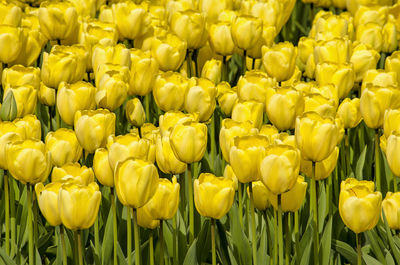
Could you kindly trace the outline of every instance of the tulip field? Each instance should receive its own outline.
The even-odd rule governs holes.
[[[1,0],[0,8],[0,265],[118,265],[342,265],[400,265],[400,0],[148,0]]]

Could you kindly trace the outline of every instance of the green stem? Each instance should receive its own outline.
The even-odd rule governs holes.
[[[65,242],[64,233],[64,229],[63,225],[61,225],[59,226],[60,230],[60,234],[62,249],[62,255],[63,265],[68,265],[67,260],[66,246]]]
[[[98,220],[99,218],[97,217],[94,224],[94,232],[95,248],[97,253],[100,257],[100,251],[99,234],[99,220]]]
[[[252,240],[252,247],[253,261],[253,265],[257,265],[257,246],[256,233],[255,218],[254,201],[252,187],[252,182],[250,182],[249,185],[250,202],[251,218],[251,222]]]
[[[28,212],[28,228],[29,238],[28,242],[29,250],[29,265],[33,265],[34,263],[34,252],[33,225],[33,221],[32,214],[33,216],[32,209],[32,186],[29,184],[27,184],[27,188]]]
[[[177,214],[175,214],[175,216],[173,218],[173,264],[176,265],[180,262],[178,262],[177,243]]]
[[[210,128],[211,152],[211,166],[213,171],[215,171],[216,153],[216,148],[215,131],[215,113],[214,113],[211,118]]]
[[[252,70],[256,69],[255,68],[256,59],[254,58],[252,58]]]
[[[111,206],[113,214],[113,261],[114,265],[118,265],[117,252],[117,246],[118,240],[117,235],[118,237],[117,223],[117,219],[116,206],[114,190],[113,188],[110,188],[111,192],[111,197],[110,195],[111,202]]]
[[[397,176],[396,176],[392,174],[394,186],[394,192],[397,192],[398,191],[397,182]]]
[[[291,221],[291,214],[289,211],[286,217],[285,230],[286,234],[285,243],[285,265],[289,265],[290,255],[290,251],[291,233],[290,225]]]
[[[239,212],[239,221],[242,228],[242,230],[244,226],[243,225],[243,210],[242,193],[242,183],[239,182],[238,185],[238,196]]]
[[[193,195],[193,189],[192,170],[192,164],[188,164],[188,168],[187,166],[188,172],[188,190],[189,210],[189,245],[191,245],[194,239],[194,214]]]
[[[346,169],[346,177],[350,176],[352,169],[351,171],[350,154],[349,136],[349,129],[346,129],[345,138],[345,151]]]
[[[273,263],[274,265],[278,264],[278,228],[277,221],[278,223],[277,211],[275,210],[273,210],[274,214],[274,232],[275,230],[274,239],[273,257]]]
[[[313,242],[314,248],[314,263],[315,265],[319,265],[319,255],[318,251],[319,247],[319,239],[318,226],[319,228],[318,221],[317,201],[316,190],[315,169],[315,163],[316,162],[312,161],[312,168],[311,189],[311,195],[310,193],[311,199],[311,209],[313,216],[314,237],[314,244]]]
[[[55,108],[56,113],[56,117],[57,129],[61,128],[61,119],[57,108]]]
[[[282,216],[283,214],[281,204],[281,194],[278,194],[278,236],[279,260],[279,265],[283,265],[284,263],[283,244],[283,233]]]
[[[149,253],[150,265],[154,265],[154,248],[153,243],[154,245],[153,240],[153,231],[155,230],[151,230],[149,240],[149,246],[150,250]]]
[[[195,66],[195,76],[198,77],[199,77],[199,72],[198,61],[198,57],[199,49],[195,49],[193,52],[193,56],[192,58],[194,62]]]
[[[132,251],[132,230],[131,225],[132,227],[131,213],[131,209],[128,207],[126,208],[127,212],[127,257],[128,265],[132,265],[131,255]]]
[[[164,243],[163,226],[163,220],[160,220],[159,234],[160,246],[160,265],[164,265]]]
[[[5,203],[5,224],[6,228],[5,233],[5,246],[7,255],[11,254],[10,253],[10,241],[9,243],[10,237],[9,238],[10,229],[9,205],[9,185],[8,176],[5,171],[4,178],[4,183]]]
[[[361,235],[362,234],[358,233],[356,235],[357,252],[357,265],[362,265],[362,261],[361,246]]]
[[[132,209],[133,211],[133,217],[134,231],[134,235],[135,253],[135,265],[140,265],[140,241],[139,228],[137,222],[137,213],[136,209]]]
[[[242,75],[245,75],[247,68],[246,64],[247,52],[248,51],[244,50],[243,55],[243,70]]]
[[[82,240],[81,235],[82,231],[80,230],[78,230],[77,233],[78,249],[79,265],[83,265],[83,257],[82,244]]]
[[[381,191],[381,182],[380,165],[380,156],[379,137],[379,132],[380,131],[376,130],[375,135],[375,174],[376,186],[378,191]]]
[[[150,97],[152,96],[150,92],[149,94],[145,95],[144,98],[145,110],[147,122],[151,123],[150,110]]]
[[[188,48],[186,55],[187,70],[187,74],[188,78],[191,78],[193,76],[192,61],[191,52]]]
[[[226,58],[226,56],[223,56],[222,65],[222,67],[221,72],[222,70],[221,78],[222,80],[220,81],[228,81],[228,66]]]
[[[327,202],[327,206],[328,212],[331,216],[333,210],[332,207],[332,177],[334,176],[330,175],[327,180],[326,190]]]
[[[9,178],[9,196],[10,202],[9,200],[10,218],[11,240],[10,242],[11,244],[11,255],[15,254],[17,252],[16,249],[16,242],[17,244],[16,237],[16,221],[15,204],[15,200],[14,187],[13,182],[16,181],[12,178]],[[36,206],[36,211],[37,209],[37,204]],[[7,171],[4,172],[7,173]]]
[[[250,236],[250,228],[251,224],[250,217],[250,198],[246,196],[248,196],[247,192],[245,192],[247,189],[245,185],[244,188],[244,195],[246,199],[246,200],[242,199],[244,200],[242,201],[246,201],[246,205],[245,212],[246,216],[247,224],[245,228],[245,232],[247,236]]]
[[[216,223],[215,219],[211,218],[211,233],[212,249],[212,265],[216,265],[216,252],[215,235],[215,221]]]
[[[294,226],[295,238],[295,243],[296,257],[299,257],[300,253],[299,243],[300,239],[299,230],[299,214],[297,210],[294,214],[294,218],[295,222]],[[299,258],[296,259],[296,264],[300,264]]]

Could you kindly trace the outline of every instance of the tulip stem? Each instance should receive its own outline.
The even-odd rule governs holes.
[[[67,261],[67,257],[65,241],[64,234],[64,229],[63,225],[61,225],[59,226],[60,230],[60,235],[62,250],[62,255],[63,265],[68,265]]]
[[[131,259],[132,247],[132,231],[131,227],[132,223],[131,216],[131,210],[128,206],[126,209],[127,211],[127,255],[128,265],[131,265],[132,263]]]
[[[117,254],[117,246],[118,240],[117,235],[118,237],[117,222],[116,206],[114,190],[115,189],[111,188],[111,198],[110,196],[111,202],[111,206],[113,214],[113,248],[114,246],[113,255],[113,259],[114,265],[118,265]]]
[[[252,70],[256,69],[255,68],[255,65],[256,59],[254,58],[252,58]]]
[[[398,191],[397,182],[397,176],[396,176],[392,173],[393,180],[394,186],[394,192],[397,192]]]
[[[98,217],[97,215],[94,225],[94,231],[95,247],[96,251],[98,255],[100,255],[100,251],[99,234],[99,228]]]
[[[228,66],[226,58],[226,56],[223,56],[222,64],[222,68],[221,81],[228,81]]]
[[[151,230],[149,240],[149,249],[150,249],[149,253],[150,265],[154,265],[154,254],[153,237],[153,230]]]
[[[291,212],[288,212],[286,218],[285,230],[286,234],[285,243],[285,265],[289,265],[290,255],[290,251],[291,233],[291,226],[290,228],[291,222]]]
[[[243,55],[243,64],[242,75],[245,75],[247,68],[246,64],[247,52],[248,51],[244,50]]]
[[[351,171],[350,154],[349,136],[349,129],[346,129],[345,138],[345,151],[346,169],[346,177],[350,176],[352,169]]]
[[[295,240],[295,245],[296,257],[299,257],[300,253],[299,244],[300,239],[299,238],[299,213],[297,210],[294,214],[294,222]],[[296,260],[296,264],[300,264],[300,262],[298,258]]]
[[[189,245],[191,245],[194,239],[194,214],[193,195],[193,189],[192,170],[192,164],[188,164],[188,189],[189,209]]]
[[[242,228],[243,230],[243,212],[242,195],[242,184],[240,183],[238,183],[238,196],[239,212],[239,221]]]
[[[134,233],[135,253],[135,265],[140,265],[140,243],[139,228],[137,222],[137,210],[133,208],[133,215]]]
[[[159,264],[162,265],[164,265],[164,245],[163,228],[163,220],[160,220],[159,234],[160,248],[160,260]]]
[[[213,171],[215,172],[216,151],[216,147],[215,132],[215,111],[211,118],[210,129],[211,147],[211,166]]]
[[[278,232],[278,236],[279,260],[279,265],[283,265],[284,263],[283,244],[283,233],[282,216],[283,214],[281,204],[281,194],[278,194]]]
[[[175,216],[173,218],[173,263],[174,265],[178,264],[178,260],[177,245],[177,214],[175,214]]]
[[[29,238],[28,242],[29,252],[29,265],[33,265],[34,263],[34,247],[33,242],[34,244],[33,237],[33,225],[32,214],[33,216],[32,209],[32,188],[30,184],[27,184],[27,188],[28,210],[28,228]]]
[[[212,265],[216,265],[216,252],[215,235],[215,224],[216,220],[213,218],[211,218],[211,232],[212,248]]]
[[[186,55],[187,71],[187,77],[190,78],[193,76],[192,61],[191,52],[192,51],[188,49]]]
[[[251,218],[251,223],[252,241],[252,247],[253,261],[253,265],[257,265],[257,246],[256,233],[255,218],[254,201],[252,187],[252,182],[250,182],[249,185],[250,202]]]
[[[273,263],[274,265],[278,264],[278,227],[277,223],[278,221],[277,212],[274,208],[273,213],[274,211],[274,232],[275,230],[274,239],[273,257]]]
[[[79,265],[83,265],[83,260],[82,245],[81,230],[78,230],[77,233],[78,249],[78,253]]]
[[[361,248],[361,235],[362,234],[358,233],[356,235],[357,252],[357,265],[362,265],[362,261]]]
[[[315,172],[315,163],[316,162],[312,161],[312,171],[310,196],[311,198],[311,209],[313,214],[314,238],[314,244],[313,242],[314,248],[314,264],[318,265],[319,263],[319,255],[318,251],[319,247],[319,237],[318,226],[319,228],[318,221],[317,202]]]
[[[4,177],[4,183],[5,203],[5,224],[6,228],[5,233],[5,246],[7,255],[11,254],[10,253],[10,241],[9,243],[10,237],[9,238],[10,229],[9,205],[9,185],[8,176],[5,172]]]
[[[150,112],[150,99],[151,95],[150,93],[144,96],[145,111],[146,115],[147,122],[148,121],[149,123],[153,122],[151,121]]]
[[[376,130],[375,137],[375,174],[376,186],[378,191],[381,191],[381,180],[380,163],[380,156],[379,137],[379,132],[380,131]]]

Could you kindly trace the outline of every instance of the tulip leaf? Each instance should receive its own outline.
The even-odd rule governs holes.
[[[385,255],[386,264],[389,265],[395,265],[395,262],[392,255],[391,255],[389,251],[386,251],[386,257]]]
[[[356,168],[356,176],[355,174],[356,179],[361,180],[363,179],[363,169],[365,161],[367,148],[367,145],[366,145],[363,150],[359,156],[359,157],[357,161]]]
[[[268,243],[267,230],[268,228],[266,223],[262,222],[261,223],[260,225],[263,224],[261,233],[260,238],[260,243],[257,254],[257,260],[259,264],[269,264],[270,258],[267,254],[268,252]]]
[[[302,250],[300,254],[299,252],[298,260],[300,260],[300,264],[302,265],[306,265],[310,264],[311,249],[312,247],[313,239],[312,241],[313,233],[312,216],[310,216],[308,220],[306,229],[300,241],[300,248],[298,249]]]
[[[326,196],[325,187],[324,183],[320,181],[318,184],[319,184],[319,191],[320,189],[319,195],[317,199],[318,205],[318,212],[319,228],[318,226],[319,233],[321,233],[323,229],[325,219],[328,213],[326,209]]]
[[[344,242],[337,240],[333,239],[332,241],[332,245],[335,250],[345,258],[352,264],[356,264],[357,262],[357,254],[353,248],[348,244]]]
[[[322,249],[322,264],[328,264],[331,252],[331,248],[332,228],[332,216],[331,216],[328,221],[325,227],[325,229],[322,238],[321,237],[320,249]]]
[[[112,212],[110,209],[109,214],[106,223],[104,233],[102,244],[102,252],[101,250],[102,256],[102,265],[106,265],[110,263],[112,259],[111,257],[113,249],[113,219]]]
[[[396,258],[396,260],[399,260],[400,262],[400,252],[397,246],[396,247],[393,238],[392,233],[388,224],[384,211],[382,211],[382,216],[384,220],[385,227],[385,231],[386,231],[390,247],[393,253]]]
[[[4,248],[2,248],[4,247],[0,248],[0,256],[4,263],[8,265],[17,265],[6,253]]]
[[[379,265],[386,264],[385,262],[383,263],[380,262],[371,256],[366,253],[362,253],[362,257],[366,264],[371,265]]]
[[[216,223],[217,232],[216,234],[218,235],[216,239],[217,239],[217,249],[219,250],[220,256],[222,260],[222,264],[231,265],[231,262],[229,258],[229,245],[228,240],[226,234],[227,229],[224,226],[220,221],[221,220],[217,220]]]
[[[253,259],[252,258],[251,254],[252,252],[251,248],[250,243],[243,230],[240,224],[239,220],[239,216],[237,206],[238,205],[234,204],[230,212],[230,216],[231,224],[230,224],[232,239],[234,253],[237,255],[236,258],[239,262],[239,264],[249,264],[249,261]]]
[[[198,241],[197,248],[196,246],[197,259],[199,263],[206,261],[209,253],[211,253],[211,227],[210,223],[211,223],[209,219],[208,219],[206,220],[205,220],[197,237]]]
[[[378,259],[381,263],[385,264],[385,259],[378,241],[378,237],[374,230],[372,229],[373,230],[366,231],[365,234],[371,244],[372,249],[374,253]]]
[[[197,260],[197,255],[196,251],[197,247],[197,237],[193,242],[188,251],[186,255],[184,260],[183,265],[199,265],[198,261]]]

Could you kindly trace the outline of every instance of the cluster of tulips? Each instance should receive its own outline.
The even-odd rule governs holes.
[[[192,264],[189,255],[180,258],[179,250],[201,244],[198,225],[211,229],[211,263],[226,263],[222,255],[223,239],[216,236],[228,219],[238,218],[241,229],[248,234],[252,251],[245,264],[260,264],[258,231],[271,226],[275,232],[267,254],[263,253],[272,264],[286,264],[299,259],[299,213],[309,192],[309,213],[312,219],[312,264],[323,264],[320,228],[325,222],[320,204],[326,203],[332,217],[336,205],[343,223],[356,234],[358,264],[362,264],[362,233],[374,228],[380,220],[395,230],[400,229],[400,194],[396,178],[400,176],[400,37],[400,3],[390,0],[306,0],[302,2],[293,0],[246,0],[111,1],[96,0],[45,1],[25,0],[0,2],[0,73],[2,100],[0,112],[0,167],[3,173],[4,221],[3,259],[34,265],[37,259],[46,264],[53,262],[46,252],[40,252],[37,223],[47,222],[60,238],[62,262],[108,264],[99,234],[107,220],[99,221],[102,207],[111,211],[113,263],[157,264]],[[349,140],[355,137],[365,144],[366,132],[374,132],[373,180],[362,180],[354,169],[353,161],[359,159]],[[21,241],[17,239],[16,203],[26,199],[28,256],[23,257]],[[294,20],[304,7],[312,17],[310,29]],[[126,222],[126,250],[122,250],[117,233]],[[289,29],[302,32],[304,36],[297,40],[285,39]],[[393,174],[388,178],[383,174],[386,161]],[[155,259],[153,231],[159,230]],[[149,250],[148,258],[142,250],[144,237]],[[340,183],[340,196],[334,197],[335,184]],[[172,238],[165,237],[167,227],[172,227]],[[94,248],[94,258],[88,258],[85,252]],[[75,239],[68,239],[70,231],[74,231]],[[225,217],[232,210],[238,215]],[[400,253],[394,252],[396,260],[400,260]],[[343,157],[340,171],[336,166]],[[321,189],[326,199],[320,201]],[[135,247],[132,251],[132,234]]]

